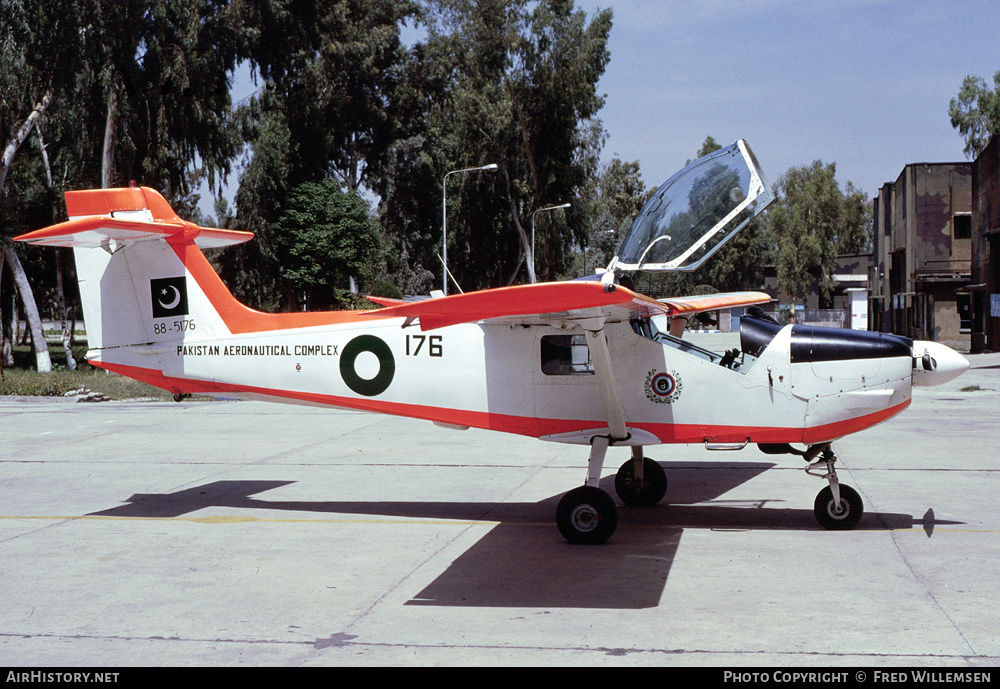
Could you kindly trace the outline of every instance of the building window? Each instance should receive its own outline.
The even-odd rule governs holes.
[[[972,220],[971,215],[957,215],[953,217],[953,235],[954,239],[971,239],[971,234]]]

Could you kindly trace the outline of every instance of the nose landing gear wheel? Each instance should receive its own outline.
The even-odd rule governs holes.
[[[860,521],[864,511],[863,500],[855,490],[848,486],[840,485],[840,504],[836,506],[831,487],[827,486],[819,492],[815,501],[814,508],[815,517],[824,528],[831,530],[850,530]]]
[[[568,492],[559,502],[556,513],[557,526],[566,540],[573,544],[593,545],[605,543],[616,530],[618,519],[618,509],[612,497],[599,488],[584,486]]]
[[[629,460],[621,466],[616,475],[615,482],[615,488],[620,499],[628,506],[649,507],[654,506],[662,500],[666,493],[668,485],[668,481],[664,470],[658,463],[648,458],[643,458],[643,477],[641,481],[637,480],[635,474],[635,464],[633,460]]]

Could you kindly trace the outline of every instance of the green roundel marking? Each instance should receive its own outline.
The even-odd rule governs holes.
[[[384,341],[374,335],[361,335],[351,340],[345,347],[341,355],[340,364],[340,372],[345,383],[352,391],[365,396],[374,396],[382,393],[388,388],[394,376],[395,370],[395,362],[390,348]],[[358,356],[365,352],[371,352],[377,357],[379,364],[379,372],[373,379],[365,379],[359,376],[355,369],[355,363]]]

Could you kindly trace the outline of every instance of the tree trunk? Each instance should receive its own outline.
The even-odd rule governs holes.
[[[534,153],[534,149],[528,128],[528,124],[520,102],[517,97],[514,89],[506,74],[504,74],[503,79],[509,96],[515,107],[518,123],[520,127],[526,156],[532,174],[533,186],[536,199],[540,198],[541,190],[540,178]]]
[[[8,309],[8,302],[12,301],[4,298],[0,289],[0,374],[2,374],[3,368],[14,364],[12,353],[13,345],[13,329],[9,322],[13,319],[8,317],[8,311],[14,309],[14,304],[10,303],[10,309]],[[3,268],[5,263],[4,260],[0,260],[0,285],[2,285]]]
[[[37,367],[40,372],[51,372],[51,363],[35,301],[22,267],[13,248],[7,247],[2,249],[7,263],[12,269],[15,282],[22,299],[35,342]],[[51,102],[54,92],[49,89],[27,118],[15,135],[5,146],[0,164],[0,196],[6,194],[5,182],[9,169],[20,146],[27,138],[37,122],[42,116]]]
[[[72,332],[67,329],[67,313],[63,277],[62,258],[65,248],[55,247],[55,253],[56,265],[57,293],[60,312],[62,339],[67,368],[72,371],[76,369],[76,363],[72,351]],[[40,125],[36,129],[47,181],[47,188],[52,192],[53,180],[46,147]],[[53,222],[55,222],[55,213],[53,209]]]
[[[103,145],[101,181],[102,188],[109,188],[113,185],[114,167],[115,134],[117,126],[118,107],[116,90],[113,85],[108,87],[108,102]]]
[[[5,147],[0,164],[0,194],[5,194],[5,180],[11,164],[16,153],[20,146],[28,136],[35,124],[42,116],[52,100],[53,93],[50,89],[36,106],[14,136]]]
[[[12,247],[5,247],[3,251],[7,263],[13,271],[13,276],[22,300],[35,348],[37,370],[42,373],[51,372],[51,362],[42,327],[41,321],[31,288],[17,255]]]
[[[56,256],[57,288],[60,311],[62,339],[67,368],[72,371],[76,370],[76,362],[72,352],[72,345],[73,333],[67,326],[67,313],[63,280],[62,257],[64,249],[56,247]]]
[[[521,242],[523,253],[519,255],[517,265],[507,280],[507,285],[513,285],[521,266],[522,260],[526,260],[530,283],[535,283],[533,252],[530,240],[525,229],[521,223],[517,205],[514,201],[509,174],[506,168],[504,168],[504,174],[506,182],[506,188],[507,196],[511,209],[512,218]]]

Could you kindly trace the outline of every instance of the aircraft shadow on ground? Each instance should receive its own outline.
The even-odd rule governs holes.
[[[179,518],[213,506],[242,510],[277,510],[319,514],[344,514],[442,520],[498,522],[496,526],[454,561],[445,571],[407,605],[554,608],[558,607],[632,609],[658,606],[685,528],[724,530],[800,530],[821,531],[811,507],[784,508],[782,499],[766,498],[736,501],[719,499],[728,492],[776,466],[772,463],[756,462],[691,464],[662,462],[671,483],[665,503],[653,508],[620,507],[619,529],[608,544],[593,547],[568,545],[552,523],[559,495],[534,503],[366,501],[270,501],[252,497],[294,483],[290,481],[218,481],[168,494],[135,494],[123,505],[91,514],[97,516],[140,518]],[[929,537],[935,524],[941,524],[929,509],[922,520],[898,513],[867,513],[855,530],[898,530],[922,527]],[[602,479],[602,488],[614,495],[613,476]]]

